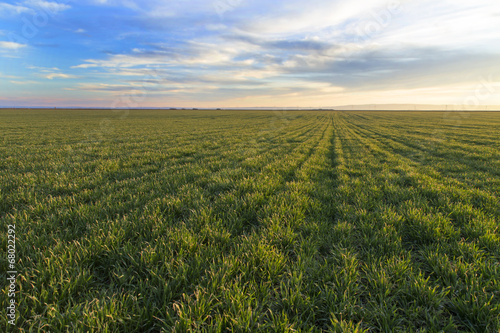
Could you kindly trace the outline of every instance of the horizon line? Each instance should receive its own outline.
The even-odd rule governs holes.
[[[84,106],[0,106],[0,109],[74,109],[111,110],[200,110],[298,110],[302,110],[347,111],[351,110],[356,111],[443,111],[500,111],[500,105],[473,105],[439,104],[361,104],[357,105],[341,105],[335,106],[309,107],[286,106],[282,107],[274,106],[244,107],[220,107],[174,106],[154,107],[156,106],[136,107],[118,107]]]

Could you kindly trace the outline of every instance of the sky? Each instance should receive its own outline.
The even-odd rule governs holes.
[[[497,0],[349,0],[276,0],[272,1],[252,0],[78,0],[19,0],[0,2],[0,106],[95,107],[332,107],[338,105],[381,104],[431,104],[450,105],[455,108],[479,108],[483,105],[500,105],[500,7]]]

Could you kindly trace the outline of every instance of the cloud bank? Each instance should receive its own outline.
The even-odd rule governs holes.
[[[320,107],[346,104],[391,103],[420,103],[461,104],[482,80],[490,79],[495,88],[500,78],[499,11],[493,2],[484,0],[467,1],[356,0],[351,2],[318,0],[303,1],[189,0],[175,2],[120,0],[96,0],[55,2],[38,0],[0,4],[0,15],[5,20],[0,26],[0,54],[10,65],[0,69],[4,75],[13,75],[13,68],[22,73],[26,82],[32,82],[33,95],[41,94],[39,82],[47,82],[54,99],[70,100],[79,92],[89,100],[89,104],[112,103],[127,94],[145,96],[137,106],[215,106],[228,107],[283,106]],[[22,43],[7,37],[19,33],[19,20],[37,25],[33,18],[49,12],[46,24],[37,28],[37,35]],[[491,94],[479,101],[483,104],[500,104],[500,94]],[[8,87],[3,94],[15,96],[29,85]],[[42,72],[34,67],[59,67],[58,71]],[[17,52],[14,58],[8,51]]]

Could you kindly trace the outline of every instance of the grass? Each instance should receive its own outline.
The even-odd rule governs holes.
[[[463,113],[198,111],[0,110],[0,218],[6,235],[8,224],[16,224],[18,315],[15,330],[30,332],[323,332],[500,332],[500,149],[498,135],[500,113]],[[1,272],[7,271],[7,237],[1,237]],[[2,306],[0,322],[7,328],[6,306]],[[7,283],[0,294],[1,304],[7,304]]]

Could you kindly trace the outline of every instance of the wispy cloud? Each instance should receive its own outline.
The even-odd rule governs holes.
[[[60,12],[71,8],[71,6],[67,4],[58,2],[47,1],[41,0],[28,0],[23,3],[25,6],[29,6],[31,8],[38,8],[42,9],[47,12],[56,14]]]
[[[21,81],[12,80],[10,81],[12,84],[21,85],[25,85],[40,84],[40,82],[31,80]]]
[[[123,8],[136,9],[136,10],[140,8],[140,2],[135,1],[131,0],[90,0],[89,2],[95,5],[108,6],[121,7]]]
[[[36,72],[36,76],[47,79],[51,80],[56,79],[72,79],[77,78],[77,76],[69,74],[62,73],[60,69],[56,67],[48,68],[36,66],[28,66],[27,68],[35,71]]]
[[[17,42],[4,41],[0,41],[0,51],[1,49],[8,50],[18,50],[27,46],[26,44],[16,43]]]
[[[7,75],[0,73],[0,78],[11,79],[21,79],[21,77],[20,76],[12,75]]]
[[[27,66],[27,68],[32,70],[36,70],[40,72],[50,73],[51,72],[55,71],[59,71],[61,70],[57,67],[51,67],[51,68],[36,66]]]
[[[266,5],[259,13],[249,20],[242,20],[238,23],[238,27],[242,30],[247,32],[277,36],[285,36],[315,33],[321,32],[325,29],[337,26],[351,20],[365,19],[368,14],[373,10],[386,7],[392,4],[386,0],[341,1],[313,0],[306,2],[298,0],[292,0],[282,3],[270,10],[266,10]]]
[[[57,78],[63,79],[67,79],[76,78],[76,76],[62,73],[52,73],[42,76],[44,77],[51,80]]]
[[[0,3],[0,17],[3,17],[12,15],[16,15],[28,12],[30,12],[31,9],[25,6],[17,4],[15,5],[10,4],[6,3]]]
[[[71,8],[71,6],[67,4],[58,2],[47,1],[43,0],[26,0],[26,1],[15,3],[17,4],[0,3],[0,17],[6,17],[14,15],[33,13],[40,9],[47,13],[55,14],[60,12]]]

